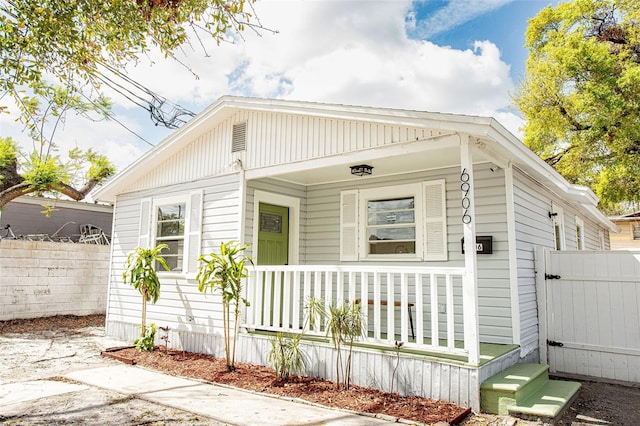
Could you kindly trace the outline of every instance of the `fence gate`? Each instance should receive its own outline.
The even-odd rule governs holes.
[[[636,382],[640,382],[640,252],[620,251],[551,251],[540,248],[536,253],[537,286],[540,327],[541,362],[549,362],[551,372]]]

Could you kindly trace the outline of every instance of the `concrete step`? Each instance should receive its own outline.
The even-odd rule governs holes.
[[[522,363],[513,365],[513,366],[497,374],[483,382],[481,386],[481,407],[482,411],[493,414],[508,415],[508,407],[517,405],[528,398],[533,393],[544,385],[548,380],[548,365],[528,363]]]
[[[509,414],[519,417],[530,418],[542,418],[554,421],[560,417],[566,408],[570,406],[577,394],[581,386],[580,383],[556,380],[549,380],[545,384],[516,405],[508,407]]]
[[[511,415],[524,418],[542,419],[554,423],[570,405],[580,389],[580,383],[548,379],[548,365],[527,363],[517,364],[486,380],[481,386],[481,408],[483,412],[502,415]]]

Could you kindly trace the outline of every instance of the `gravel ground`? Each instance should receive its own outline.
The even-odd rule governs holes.
[[[104,316],[73,317],[68,316],[30,320],[0,321],[0,385],[35,380],[63,380],[59,377],[69,371],[117,364],[117,362],[100,356],[100,351],[106,347],[122,345],[117,341],[110,341],[104,338]],[[85,390],[39,399],[36,404],[30,402],[0,406],[0,425],[103,425],[107,424],[130,425],[220,425],[213,420],[182,411],[97,388],[89,388]],[[582,388],[578,397],[557,425],[563,426],[629,426],[640,425],[640,387],[582,381]],[[506,416],[476,415],[468,416],[463,425],[468,426],[507,425],[529,426],[542,424],[538,422],[521,420]]]
[[[104,339],[104,316],[83,317],[78,325],[75,317],[56,317],[27,321],[0,322],[0,385],[46,379],[61,380],[60,376],[70,371],[116,364],[118,362],[100,357],[100,352],[109,341]],[[189,425],[198,426],[222,424],[190,413],[102,389],[90,387],[80,391],[42,398],[35,401],[0,406],[0,425]],[[112,342],[116,345],[122,342]]]

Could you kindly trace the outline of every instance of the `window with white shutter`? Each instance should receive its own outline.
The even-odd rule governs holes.
[[[145,199],[141,201],[140,218],[140,230],[138,242],[139,247],[154,247],[159,244],[167,244],[168,249],[163,250],[162,254],[172,272],[195,274],[197,267],[197,259],[200,254],[201,244],[201,227],[203,194],[201,190],[182,196]],[[156,265],[156,270],[160,273],[166,272],[161,266]]]
[[[438,180],[429,182],[356,190],[342,191],[341,196],[341,244],[340,248],[341,260],[447,260],[446,203],[445,180]]]

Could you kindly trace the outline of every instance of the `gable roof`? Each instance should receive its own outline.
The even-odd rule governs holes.
[[[595,219],[612,231],[617,232],[617,227],[606,218],[597,208],[598,198],[589,188],[569,183],[556,171],[531,151],[516,137],[494,119],[489,117],[384,108],[273,99],[223,96],[214,103],[173,133],[108,181],[93,193],[95,199],[113,201],[117,195],[123,191],[129,183],[144,176],[158,164],[166,160],[183,148],[184,144],[189,142],[240,110],[311,116],[341,120],[363,121],[381,124],[413,126],[461,134],[468,134],[480,140],[484,151],[490,158],[503,165],[511,163],[555,193],[571,202],[579,204]]]

